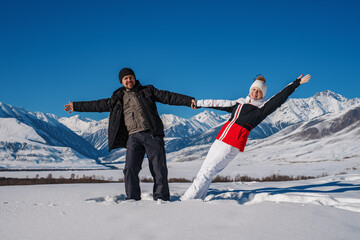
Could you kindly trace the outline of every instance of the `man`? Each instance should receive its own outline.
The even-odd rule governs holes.
[[[166,162],[164,139],[164,129],[163,124],[158,114],[156,102],[172,105],[178,105],[187,106],[195,108],[195,99],[191,97],[167,91],[158,90],[153,85],[142,86],[135,76],[134,71],[129,68],[123,68],[119,73],[119,81],[124,86],[116,90],[110,98],[93,101],[75,102],[65,105],[65,111],[91,112],[110,112],[108,132],[108,141],[109,151],[121,147],[127,148],[125,166],[124,170],[125,190],[128,199],[141,200],[141,195],[140,184],[138,175],[141,169],[143,159],[146,152],[149,162],[149,167],[154,180],[153,195],[154,200],[162,199],[160,200],[168,201],[170,197],[168,182],[168,172]]]

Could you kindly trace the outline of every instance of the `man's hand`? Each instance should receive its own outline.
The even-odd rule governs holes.
[[[69,103],[69,104],[64,105],[65,109],[64,110],[68,112],[69,112],[69,114],[73,112],[74,108],[73,110],[73,104],[70,100]]]
[[[300,79],[300,84],[302,84],[306,83],[311,79],[311,75],[309,74],[307,74],[307,75],[303,77],[303,74],[302,74],[297,78],[299,79],[300,77],[301,81]]]
[[[191,103],[191,107],[194,111],[195,110],[197,109],[196,104],[196,100],[194,99],[192,99]]]

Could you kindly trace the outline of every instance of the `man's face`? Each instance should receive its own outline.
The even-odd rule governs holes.
[[[252,87],[254,88],[251,88],[250,93],[251,94],[249,94],[252,99],[255,100],[259,100],[263,98],[263,94],[260,88],[256,87]]]
[[[135,85],[135,77],[132,75],[127,75],[123,77],[122,80],[122,84],[127,90],[131,90]]]

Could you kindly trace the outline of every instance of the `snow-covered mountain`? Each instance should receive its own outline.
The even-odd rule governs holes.
[[[189,119],[185,119],[171,114],[164,114],[160,116],[163,122],[164,126],[165,135],[169,138],[174,137],[192,137],[200,134],[212,128],[217,126],[227,120],[230,116],[230,114],[222,115],[218,115],[215,113],[207,110],[201,113],[200,113]]]
[[[109,153],[107,147],[107,140],[108,118],[100,121],[80,117],[75,115],[69,118],[60,118],[52,114],[34,113],[21,108],[0,103],[0,153],[1,167],[21,166],[18,161],[30,162],[38,166],[45,162],[54,163],[59,163],[66,159],[74,161],[90,161],[92,165],[96,160],[105,163],[124,163],[125,149],[119,149]],[[357,121],[356,110],[330,123],[327,118],[337,114],[341,115],[350,109],[360,104],[360,98],[349,99],[329,91],[325,91],[306,99],[289,99],[285,104],[266,119],[250,133],[248,148],[257,143],[274,138],[278,138],[272,142],[278,142],[283,133],[286,139],[295,139],[306,140],[317,137],[323,138],[329,135],[337,134],[338,130],[347,122]],[[231,116],[224,111],[224,115],[219,115],[212,111],[206,110],[189,119],[185,119],[171,114],[163,114],[161,118],[163,122],[166,136],[165,140],[168,159],[171,162],[196,160],[205,156],[210,145],[214,140],[224,122]]]
[[[360,102],[360,98],[349,99],[328,90],[328,91],[321,92],[316,94],[312,97],[305,99],[303,98],[299,99],[295,99],[291,98],[279,109],[269,116],[269,121],[281,129],[285,126],[291,125],[298,122],[309,121],[323,115],[330,113],[335,113],[347,109],[352,106]]]
[[[97,159],[99,152],[90,143],[59,122],[57,117],[51,114],[37,113],[31,112],[19,107],[14,107],[0,102],[0,168],[35,167],[40,167],[44,168],[58,166],[67,168],[70,167],[76,168],[91,167],[98,167]]]
[[[261,124],[251,131],[249,139],[257,139],[267,137],[283,129],[288,126],[301,122],[309,121],[325,114],[339,112],[352,106],[360,102],[359,98],[349,99],[329,91],[318,93],[314,96],[306,99],[290,99],[279,109],[263,121]],[[229,113],[224,112],[224,115],[219,115],[210,110],[206,110],[189,119],[182,118],[171,114],[162,114],[161,118],[164,124],[164,128],[166,137],[166,150],[168,153],[182,149],[189,146],[206,144],[214,141],[224,122],[231,117]],[[108,118],[98,122],[90,119],[86,119],[75,116],[70,118],[63,118],[59,121],[92,143],[99,150],[107,150],[107,132]]]
[[[265,138],[274,134],[289,126],[302,122],[308,122],[327,114],[340,112],[360,103],[360,98],[349,99],[329,91],[324,91],[306,99],[290,99],[276,111],[265,119],[261,124],[251,131],[249,139],[258,139]],[[230,116],[230,114],[219,116],[212,112],[205,111],[188,120],[188,121],[202,119],[207,119],[203,122],[211,122],[212,126],[207,126],[206,130],[193,135],[187,133],[182,126],[186,123],[185,119],[181,119],[178,121],[170,121],[176,128],[178,132],[186,132],[187,134],[181,135],[177,135],[175,131],[171,131],[171,139],[167,147],[167,151],[178,150],[186,146],[190,146],[206,144],[214,141],[223,124]],[[165,123],[165,129],[169,129],[170,127]],[[176,145],[177,149],[171,146]]]
[[[347,173],[358,172],[360,168],[360,104],[357,104],[349,109],[341,111],[337,113],[329,113],[313,120],[292,125],[264,139],[259,139],[249,140],[244,152],[240,153],[222,172],[221,175],[234,177],[238,175],[256,177],[263,177],[275,174],[294,176],[317,176]],[[190,179],[196,176],[196,172],[194,173],[191,169],[199,169],[202,161],[206,156],[211,143],[202,145],[188,147],[167,154],[168,167],[174,172],[184,174],[176,177],[185,176]]]
[[[69,118],[64,117],[58,119],[59,122],[66,126],[78,135],[82,137],[98,150],[99,150],[100,155],[105,155],[108,151],[107,139],[108,133],[107,134],[108,124],[108,118],[98,121],[93,120],[88,118],[83,118],[78,115],[76,115]]]

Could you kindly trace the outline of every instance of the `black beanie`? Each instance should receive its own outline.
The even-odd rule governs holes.
[[[122,82],[123,77],[129,75],[133,75],[135,78],[136,80],[135,74],[133,70],[129,68],[125,68],[121,69],[119,73],[119,79],[121,84]]]

